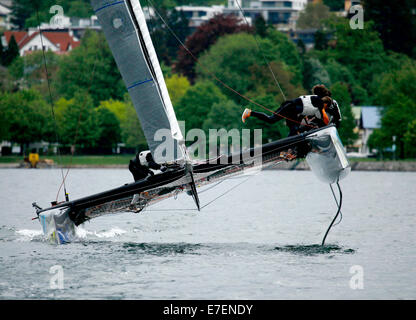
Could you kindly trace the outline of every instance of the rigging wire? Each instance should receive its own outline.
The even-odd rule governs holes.
[[[261,48],[259,43],[254,33],[253,36],[253,37],[256,43],[258,49],[262,56],[272,75],[276,85],[279,89],[285,101],[287,100],[285,95],[275,74],[270,65],[270,64]],[[242,14],[243,18],[248,26],[250,26],[246,17],[244,11],[240,5],[239,0],[236,0],[236,2]]]
[[[325,245],[325,241],[329,232],[333,226],[336,220],[341,212],[342,202],[342,193],[341,188],[339,184],[339,178],[336,183],[338,188],[340,197],[339,201],[339,205],[337,201],[338,207],[337,213],[336,214],[328,228],[322,241],[321,247]],[[335,193],[333,193],[333,194],[335,198]],[[336,200],[336,198],[334,199]]]
[[[81,106],[81,107],[78,118],[74,139],[72,145],[74,146],[73,150],[71,147],[71,155],[69,164],[65,175],[57,193],[56,202],[58,197],[60,190],[65,183],[65,181],[68,175],[71,168],[74,155],[75,151],[75,146],[78,139],[79,131],[79,129],[81,121],[82,114],[86,106],[87,102],[87,96],[86,96],[84,102]],[[86,94],[90,92],[92,85],[95,73],[99,50],[97,50],[95,54],[95,57],[89,85],[88,90],[87,88]]]
[[[54,104],[51,89],[49,75],[47,67],[46,57],[45,52],[45,48],[43,42],[43,38],[42,31],[40,26],[40,22],[38,6],[36,5],[35,4],[39,33],[41,42],[43,59],[44,61],[44,67],[46,76],[47,84],[48,89],[52,116],[54,125],[55,137],[57,144],[57,151],[59,160],[62,164],[62,157],[59,146],[59,136],[57,128],[57,123],[55,114],[54,109]],[[63,172],[63,168],[61,167],[62,184],[58,191],[57,198],[62,187],[63,185],[64,189],[64,194],[65,198],[67,197],[67,193],[66,189],[65,180]]]
[[[57,128],[57,124],[54,109],[54,105],[51,91],[50,82],[47,66],[45,51],[45,48],[43,44],[43,37],[40,25],[39,11],[37,6],[35,6],[36,10],[39,32],[41,41],[43,58],[44,62],[44,66],[46,74],[50,101],[53,120],[54,120],[54,127],[56,138],[58,144],[58,148],[57,146],[59,160],[62,164],[62,156],[60,152],[59,145],[59,137]],[[58,202],[59,194],[63,186],[64,189],[64,195],[67,202],[69,200],[65,182],[70,170],[72,163],[75,150],[71,150],[70,162],[68,166],[66,174],[64,175],[62,166],[61,169],[62,182],[58,189],[55,201]],[[82,105],[79,113],[78,120],[75,133],[74,141],[71,145],[75,146],[78,136],[79,130],[82,114],[87,102],[86,98]],[[89,86],[86,92],[88,94],[91,89],[95,73],[98,56],[98,50],[96,50],[95,57],[93,67],[89,84]]]
[[[204,71],[210,75],[218,82],[223,86],[243,99],[268,111],[282,118],[292,122],[298,124],[313,128],[319,128],[316,126],[308,124],[304,124],[301,122],[284,116],[251,99],[237,91],[225,83],[220,79],[211,71],[202,64],[180,39],[161,15],[157,9],[155,5],[152,0],[147,1],[152,5],[155,12],[170,32],[180,44],[188,53],[195,61],[197,63],[204,69]]]
[[[338,208],[339,204],[338,201],[335,195],[332,185],[330,185],[330,188],[334,199],[337,206]],[[333,227],[341,223],[341,222],[343,218],[342,211],[340,211],[340,218],[338,222],[333,225]]]

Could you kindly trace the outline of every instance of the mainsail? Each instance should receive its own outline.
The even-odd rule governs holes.
[[[178,144],[183,144],[183,137],[173,109],[156,53],[154,49],[139,0],[91,0],[92,6],[97,16],[133,103],[150,149],[156,162],[173,161],[184,157],[183,152],[178,148]],[[162,154],[161,144],[172,147]]]

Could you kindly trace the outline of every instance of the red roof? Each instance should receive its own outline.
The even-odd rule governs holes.
[[[66,53],[71,50],[80,45],[80,41],[75,41],[73,37],[67,32],[52,32],[46,31],[41,33],[43,37],[45,37],[56,46],[59,48],[58,54]],[[29,36],[28,32],[24,31],[5,31],[4,34],[8,44],[12,35],[14,36],[18,45],[20,50],[22,48],[33,39],[39,35],[39,31],[34,32]]]
[[[16,41],[18,44],[19,46],[19,42],[21,42],[23,38],[27,36],[28,33],[25,31],[6,31],[5,30],[4,35],[6,39],[7,43],[9,43],[12,35],[14,36]]]

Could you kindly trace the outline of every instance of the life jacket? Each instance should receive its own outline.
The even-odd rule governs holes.
[[[322,119],[322,116],[321,112],[318,108],[313,105],[311,97],[317,96],[315,95],[304,95],[306,96],[301,96],[300,99],[302,100],[303,106],[303,112],[300,114],[303,116],[311,117],[315,117],[319,119]]]
[[[148,149],[147,151],[143,151],[139,153],[138,157],[141,165],[148,167],[149,166],[149,162],[148,164],[147,158],[150,153],[150,152]]]

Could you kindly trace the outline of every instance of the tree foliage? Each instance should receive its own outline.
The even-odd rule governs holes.
[[[111,99],[117,99],[122,100],[126,89],[114,59],[103,34],[92,31],[84,35],[80,46],[72,50],[71,54],[63,57],[60,65],[58,87],[58,92],[63,95],[66,99],[70,99],[78,92],[86,89],[91,96],[95,105],[98,105],[100,101]]]
[[[202,128],[205,118],[210,111],[213,104],[226,102],[227,98],[215,84],[206,80],[197,82],[191,87],[187,91],[175,108],[178,120],[185,121],[186,131],[195,128]]]
[[[379,136],[376,140],[381,146],[390,145],[395,135],[398,154],[403,159],[407,153],[404,136],[411,123],[416,119],[416,66],[413,64],[403,65],[401,69],[384,75],[382,79],[376,98],[377,103],[385,108],[382,114],[381,129]]]
[[[197,67],[197,72],[200,77],[205,78],[211,78],[214,73],[219,79],[238,92],[243,93],[255,89],[255,83],[251,80],[252,74],[248,69],[254,65],[265,65],[262,54],[262,52],[268,61],[270,62],[279,60],[279,54],[272,42],[267,39],[258,39],[259,45],[263,49],[260,53],[255,40],[253,36],[245,33],[238,33],[240,34],[228,35],[220,38],[217,43],[210,48],[200,59],[200,63]],[[240,102],[240,97],[222,86],[223,92],[228,95],[238,103]]]
[[[330,88],[333,98],[337,101],[340,108],[342,118],[341,125],[339,129],[339,133],[341,139],[345,145],[352,145],[358,136],[354,131],[355,125],[356,127],[354,116],[352,112],[351,103],[351,97],[347,85],[339,82],[337,82]]]
[[[386,49],[407,54],[416,58],[416,50],[414,45],[416,42],[416,18],[415,14],[416,4],[414,0],[398,0],[394,1],[382,0],[365,0],[363,3],[365,11],[365,17],[375,23],[375,28],[379,33],[384,45]]]
[[[165,82],[173,105],[175,106],[186,93],[187,91],[190,87],[190,83],[186,77],[180,76],[176,74],[174,74],[170,77],[166,78]]]
[[[5,66],[9,66],[20,54],[18,45],[14,36],[12,35],[9,42],[8,47],[3,53],[2,62]]]
[[[193,34],[186,38],[185,45],[188,49],[196,58],[200,57],[202,53],[206,51],[221,37],[228,34],[232,34],[242,32],[252,32],[251,28],[241,22],[241,19],[235,16],[231,15],[226,16],[222,15],[217,15],[198,27]],[[175,66],[176,71],[186,76],[192,83],[196,78],[195,67],[196,62],[186,49],[181,46],[178,52],[178,60]]]
[[[186,37],[190,34],[189,21],[183,12],[175,10],[167,11],[164,7],[156,9],[166,22],[169,27],[168,29],[159,17],[155,18],[152,17],[148,22],[149,29],[157,55],[158,55],[159,61],[163,61],[166,65],[171,65],[176,61],[179,43],[178,38],[181,42],[185,42]],[[176,37],[171,33],[171,29],[175,33]]]
[[[0,94],[0,107],[1,121],[0,140],[6,140],[23,145],[24,147],[28,144],[35,141],[46,140],[52,136],[52,126],[49,107],[42,98],[39,93],[33,90],[24,90],[14,93],[4,93]]]
[[[301,29],[321,29],[323,25],[323,21],[331,16],[330,9],[324,4],[320,2],[315,3],[309,2],[304,10],[300,12],[299,17],[297,23],[297,28]]]
[[[75,145],[82,148],[90,148],[97,147],[101,132],[96,110],[92,98],[83,91],[75,94],[73,98],[69,99],[61,98],[55,103],[57,125],[60,143],[69,146]]]
[[[118,121],[120,128],[120,138],[118,142],[124,143],[127,147],[132,148],[145,147],[147,144],[137,116],[137,114],[128,94],[125,93],[124,100],[111,100],[103,101],[99,104],[98,110],[104,109],[108,110],[115,115]]]

